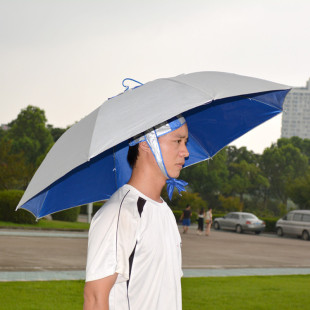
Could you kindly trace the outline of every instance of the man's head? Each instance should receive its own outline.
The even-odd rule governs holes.
[[[140,150],[138,148],[147,146],[151,150],[159,168],[166,178],[177,178],[185,162],[185,158],[189,156],[189,154],[186,145],[188,138],[188,129],[184,118],[181,115],[172,119],[146,131],[146,132],[136,137],[135,140],[130,143],[127,159],[131,167],[134,168],[139,156]]]
[[[158,138],[163,160],[166,170],[168,176],[172,178],[178,178],[183,167],[185,163],[185,160],[189,155],[186,145],[188,138],[188,128],[186,123],[179,128],[165,135]]]

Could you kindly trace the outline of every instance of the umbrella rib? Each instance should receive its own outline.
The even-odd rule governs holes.
[[[284,111],[283,110],[283,108],[282,107],[278,107],[269,103],[264,102],[260,100],[254,99],[256,98],[251,98],[247,96],[243,95],[242,97],[243,97],[250,100],[251,101],[255,101],[259,103],[261,103],[265,105],[267,105],[278,110]]]
[[[87,158],[88,161],[90,161],[90,159],[94,156],[91,156],[92,143],[95,130],[95,129],[97,122],[101,109],[101,107],[100,107],[96,109],[98,109],[98,111],[96,117],[96,121],[95,119],[91,135],[88,151]]]
[[[204,150],[207,155],[207,157],[208,155],[210,159],[211,157],[210,153],[202,146],[202,145],[193,135],[189,133],[189,136],[194,139],[197,144]]]
[[[115,177],[115,185],[117,189],[117,177],[116,164],[115,149],[115,147],[113,147],[113,154],[114,166],[113,170]]]
[[[196,90],[201,92],[202,93],[211,97],[212,99],[211,101],[215,100],[214,96],[213,96],[207,92],[203,90],[202,89],[189,84],[184,82],[175,80],[172,78],[165,78],[165,80],[169,80],[179,84],[184,85]]]

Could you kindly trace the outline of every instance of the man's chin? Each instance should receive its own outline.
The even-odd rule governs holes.
[[[175,178],[175,179],[179,177],[180,175],[180,170],[179,172],[169,173],[168,173],[171,178]]]

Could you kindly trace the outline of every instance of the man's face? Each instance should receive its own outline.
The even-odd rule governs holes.
[[[186,124],[185,124],[178,129],[158,138],[165,166],[169,176],[172,178],[176,178],[178,177],[183,166],[185,162],[185,158],[189,156],[189,153],[187,149],[186,145],[188,138],[188,128]]]

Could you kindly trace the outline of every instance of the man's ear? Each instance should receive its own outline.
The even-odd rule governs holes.
[[[148,152],[147,153],[151,152],[151,151],[147,142],[146,141],[142,141],[144,142],[139,143],[139,149],[144,152]]]

